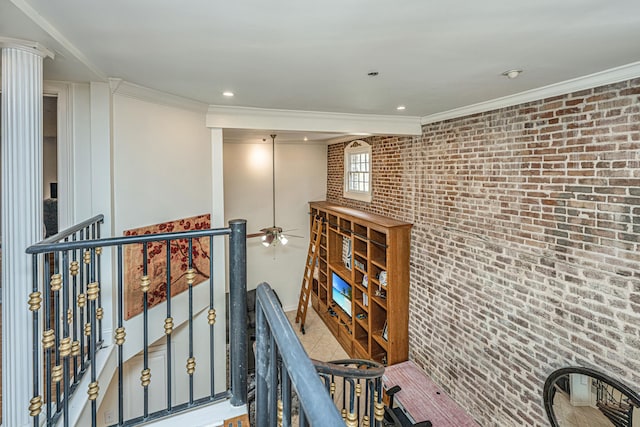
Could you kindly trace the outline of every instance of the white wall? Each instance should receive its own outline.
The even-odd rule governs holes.
[[[312,200],[324,200],[326,195],[326,177],[327,149],[325,145],[299,144],[278,144],[276,140],[276,225],[305,238],[291,238],[286,246],[266,248],[261,245],[259,238],[249,239],[247,246],[247,266],[248,288],[252,289],[265,280],[276,290],[286,310],[296,309],[309,242],[309,229],[308,202]],[[262,228],[272,226],[271,141],[264,143],[224,143],[224,170],[225,220],[240,218],[247,219],[247,233],[257,232]]]
[[[112,98],[113,211],[114,236],[121,236],[124,230],[211,212],[212,205],[211,176],[211,153],[210,132],[205,126],[205,112],[199,112],[116,94]],[[127,322],[128,337],[137,342],[141,342],[142,331],[140,315]],[[208,297],[194,300],[199,304],[193,308],[196,312],[208,304]],[[179,311],[187,308],[179,306],[176,299],[175,316],[180,316]],[[163,320],[164,314],[155,311],[151,314]],[[198,293],[203,292],[206,285],[197,286]],[[155,325],[161,330],[161,324]]]
[[[73,152],[73,163],[74,169],[71,175],[73,179],[73,195],[72,218],[69,225],[83,221],[99,213],[110,216],[110,212],[94,212],[92,206],[92,191],[94,191],[91,180],[91,133],[91,97],[89,84],[71,84],[70,93],[72,106],[73,142],[72,148]],[[104,237],[111,234],[108,229],[103,232]],[[103,197],[110,197],[109,193]]]
[[[205,126],[205,112],[195,112],[132,98],[116,94],[113,98],[113,123],[114,229],[116,235],[121,235],[123,230],[210,212],[212,204],[211,197],[211,159],[210,132]]]

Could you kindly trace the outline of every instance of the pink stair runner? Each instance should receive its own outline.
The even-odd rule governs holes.
[[[404,408],[407,414],[414,423],[428,420],[432,422],[433,427],[480,427],[477,423],[454,401],[439,387],[418,367],[411,361],[401,363],[387,367],[383,376],[384,389],[388,389],[396,385],[400,386],[402,390],[395,394],[395,402]]]

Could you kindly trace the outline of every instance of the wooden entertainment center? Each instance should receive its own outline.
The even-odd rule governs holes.
[[[323,201],[310,202],[311,224],[316,216],[322,218],[323,222],[318,263],[311,286],[311,301],[313,307],[346,351],[351,357],[374,360],[389,365],[408,360],[408,320],[410,232],[412,224]]]

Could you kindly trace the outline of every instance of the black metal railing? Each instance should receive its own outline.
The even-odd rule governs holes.
[[[371,360],[350,359],[325,362],[313,360],[313,364],[324,383],[326,391],[332,399],[335,405],[340,411],[342,418],[348,427],[363,426],[380,426],[384,425],[385,408],[383,403],[382,378],[385,369],[383,365]]]
[[[634,406],[631,400],[613,386],[604,381],[598,380],[594,380],[596,387],[596,407],[617,427],[628,427],[633,425],[633,412]]]
[[[75,389],[86,372],[95,351],[102,345],[102,317],[99,313],[92,321],[90,312],[86,308],[86,293],[90,283],[101,281],[100,268],[95,268],[100,262],[95,259],[100,256],[94,251],[87,256],[78,249],[63,252],[56,250],[44,250],[33,256],[32,264],[34,281],[29,299],[29,306],[32,313],[33,355],[33,386],[34,394],[29,408],[36,424],[41,408],[44,404],[49,425],[53,423],[62,413],[68,413],[68,398]],[[39,244],[43,247],[64,243],[74,244],[100,238],[100,225],[103,221],[103,215],[98,215],[46,239]],[[84,331],[87,324],[93,325],[98,334],[86,335]],[[44,373],[44,385],[41,396],[40,372]],[[67,274],[62,274],[61,268],[63,264],[68,265]],[[101,308],[101,299],[98,295],[97,305]],[[41,305],[43,318],[39,318]],[[41,321],[43,329],[40,333]]]
[[[106,238],[99,238],[103,216],[96,216],[28,248],[26,252],[33,255],[34,284],[29,299],[33,331],[33,396],[30,407],[34,426],[72,425],[69,401],[82,382],[86,384],[90,419],[85,424],[97,425],[98,396],[106,391],[107,384],[98,384],[97,354],[112,340],[103,338],[103,326],[113,330],[117,371],[117,412],[115,426],[133,426],[203,405],[228,399],[234,407],[247,404],[248,358],[247,317],[246,266],[246,220],[233,220],[224,228]],[[381,384],[382,366],[370,361],[313,362],[309,359],[280,306],[279,300],[268,284],[262,283],[256,291],[256,385],[255,418],[257,427],[292,426],[292,410],[298,410],[299,426],[380,425],[383,410]],[[215,300],[214,286],[219,290],[226,284],[214,282],[214,239],[229,238],[229,330],[228,351],[214,347],[220,332],[216,327],[216,307],[225,302]],[[141,357],[140,388],[135,393],[142,396],[141,408],[132,416],[125,415],[125,401],[133,398],[125,385],[125,363],[138,353]],[[207,361],[198,360],[198,366],[209,366],[208,395],[196,394],[194,388],[195,359],[194,342],[208,338]],[[151,382],[150,354],[151,341],[166,347],[165,383]],[[172,338],[178,327],[186,331],[186,373],[175,372],[173,359],[176,345]],[[230,379],[222,391],[216,388],[216,356],[225,358]],[[125,313],[125,301],[136,288],[140,314]],[[161,409],[151,410],[150,391],[157,386],[164,397]],[[157,300],[149,295],[158,283],[164,287],[164,300],[152,309]],[[172,394],[179,374],[188,391],[177,396]],[[184,293],[175,295],[176,289],[178,275],[185,280]],[[195,286],[205,287],[208,301],[201,297],[194,297]],[[180,269],[174,266],[176,252],[180,257]],[[104,302],[113,318],[105,316]],[[151,258],[162,260],[160,269]],[[206,309],[206,318],[195,313]]]
[[[97,425],[97,399],[99,392],[97,377],[96,354],[103,345],[102,322],[104,314],[102,291],[107,287],[112,291],[114,311],[116,315],[114,340],[117,347],[118,403],[117,425],[133,425],[174,414],[203,404],[230,398],[232,405],[239,406],[247,403],[246,284],[246,220],[231,220],[228,228],[210,229],[100,239],[100,226],[104,218],[100,215],[68,229],[28,248],[27,253],[33,255],[34,282],[28,303],[32,312],[33,344],[33,397],[29,408],[35,426],[39,426],[41,414],[45,417],[46,425],[54,425],[60,418],[65,426],[70,425],[69,400],[85,374],[91,376],[87,392],[90,400],[91,425]],[[230,328],[233,339],[229,341],[231,386],[216,394],[214,370],[214,327],[216,318],[213,286],[225,287],[224,283],[214,284],[213,240],[229,235]],[[123,385],[126,334],[124,310],[125,287],[141,289],[142,342],[126,342],[136,350],[140,347],[143,357],[143,368],[140,378],[144,402],[141,416],[125,419],[124,402],[127,397]],[[149,409],[149,391],[151,374],[149,366],[149,290],[153,280],[160,280],[165,288],[163,305],[167,315],[164,320],[164,339],[166,343],[166,407],[152,413]],[[195,399],[193,377],[196,365],[194,355],[194,288],[197,280],[205,281],[209,278],[207,322],[209,326],[209,352],[208,356],[210,391],[206,397]],[[188,398],[183,402],[172,396],[172,382],[176,380],[172,362],[172,335],[175,327],[174,318],[177,314],[186,319],[188,326],[188,357],[186,363],[188,379]],[[172,307],[173,294],[171,287],[176,280],[172,272],[172,253],[182,250],[182,275],[186,280],[187,306]],[[208,240],[208,273],[199,278],[194,267],[194,241]],[[134,266],[139,273],[135,280],[125,283],[124,248],[133,248],[143,256],[140,265]],[[101,269],[107,267],[100,259],[107,247],[114,256],[113,269],[116,275],[114,285],[102,283]],[[165,255],[164,270],[150,272],[148,268],[151,247],[154,255]],[[227,352],[221,348],[218,352],[224,356]],[[40,319],[42,304],[44,309]]]
[[[278,298],[268,284],[262,282],[257,289],[256,312],[256,427],[269,427],[279,425],[286,427],[292,426],[292,391],[296,391],[299,402],[299,423],[301,427],[310,426],[344,426],[345,424],[332,399],[326,391],[311,361],[308,357],[279,304]]]

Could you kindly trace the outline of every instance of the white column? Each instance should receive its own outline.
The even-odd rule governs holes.
[[[32,318],[27,302],[32,286],[32,270],[31,257],[24,253],[27,247],[43,238],[42,187],[42,67],[44,56],[50,56],[49,52],[36,44],[0,38],[0,46],[2,50],[2,199],[2,366],[2,417],[4,426],[29,426],[32,422],[28,409],[33,390],[32,362]]]
[[[212,173],[212,199],[211,228],[225,227],[224,206],[224,184],[223,161],[223,130],[219,128],[210,128],[211,133],[212,155],[211,169]],[[214,296],[216,303],[217,318],[223,321],[216,321],[215,344],[216,349],[224,348],[226,344],[225,337],[225,302],[226,282],[225,252],[226,248],[224,240],[216,238],[212,249],[214,264]],[[226,367],[226,360],[222,357],[215,357],[215,375],[216,381],[215,388],[217,392],[226,389],[226,381],[225,377]]]

